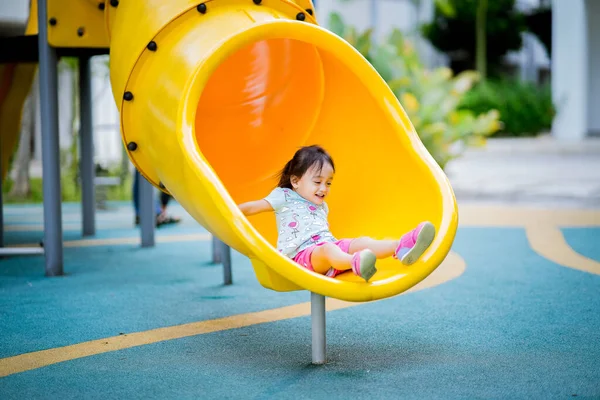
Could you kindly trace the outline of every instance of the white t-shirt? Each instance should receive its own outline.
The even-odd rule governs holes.
[[[329,225],[327,219],[329,209],[324,201],[321,205],[317,205],[305,199],[291,189],[277,187],[265,198],[271,205],[275,211],[278,233],[277,249],[283,254],[293,259],[299,252],[314,244],[325,242],[335,242],[336,240],[329,230]]]

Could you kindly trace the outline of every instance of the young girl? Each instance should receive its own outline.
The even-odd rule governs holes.
[[[280,173],[278,186],[265,198],[240,204],[239,208],[247,216],[274,210],[278,229],[277,248],[281,253],[310,270],[332,277],[351,269],[353,273],[368,281],[376,273],[375,260],[392,256],[406,265],[414,263],[430,245],[435,235],[435,227],[429,222],[424,222],[398,240],[377,240],[367,237],[337,240],[330,231],[327,219],[329,209],[325,201],[330,190],[335,170],[333,160],[323,148],[315,145],[300,148]]]

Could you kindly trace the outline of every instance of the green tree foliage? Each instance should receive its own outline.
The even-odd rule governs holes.
[[[463,98],[480,78],[475,71],[464,71],[457,75],[453,75],[450,69],[443,67],[430,70],[426,68],[412,44],[398,29],[394,31],[380,44],[372,42],[370,29],[360,33],[352,26],[346,25],[339,14],[332,13],[328,25],[332,31],[346,40],[360,52],[371,64],[385,81],[403,106],[421,140],[431,155],[443,169],[450,160],[460,156],[466,147],[483,145],[486,138],[498,131],[502,126],[497,110],[489,108],[482,112],[475,112],[459,107]]]
[[[469,110],[477,114],[486,112],[497,109],[503,122],[501,131],[496,132],[494,136],[534,136],[549,131],[556,113],[552,98],[550,85],[542,85],[510,79],[490,80],[478,83],[462,97],[459,108]]]
[[[476,68],[476,18],[479,0],[449,0],[454,11],[450,17],[445,10],[436,5],[433,19],[431,23],[425,24],[421,27],[422,34],[439,50],[449,55],[451,62],[451,67],[455,73]],[[488,0],[485,25],[486,35],[487,70],[489,76],[498,76],[501,65],[502,57],[511,50],[519,50],[522,45],[521,33],[526,30],[525,17],[515,8],[515,0]]]

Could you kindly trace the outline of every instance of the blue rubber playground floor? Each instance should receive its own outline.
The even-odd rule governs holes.
[[[521,209],[505,206],[460,206],[461,222],[451,254],[440,269],[443,273],[424,286],[395,297],[371,303],[346,303],[327,299],[327,365],[311,365],[310,294],[305,291],[278,293],[259,286],[248,259],[233,251],[233,285],[224,286],[222,265],[213,264],[210,235],[175,204],[170,211],[185,218],[182,224],[158,228],[155,248],[141,248],[129,203],[111,203],[112,210],[97,212],[97,236],[82,239],[79,205],[63,204],[65,276],[50,278],[44,276],[44,259],[39,256],[0,258],[0,399],[359,399],[465,399],[482,398],[521,399],[600,398],[600,210]],[[37,244],[43,237],[43,214],[41,206],[4,206],[6,245]]]

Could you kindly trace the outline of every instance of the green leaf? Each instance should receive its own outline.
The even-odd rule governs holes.
[[[367,56],[370,52],[371,47],[371,43],[372,29],[369,29],[357,36],[354,46],[363,56]]]
[[[328,28],[330,31],[343,38],[346,30],[346,26],[340,14],[334,12],[329,15]]]
[[[392,80],[394,76],[392,66],[392,60],[394,59],[394,55],[390,48],[385,46],[378,46],[375,50],[372,55],[372,64],[374,68],[378,71],[382,78],[386,81]]]
[[[407,77],[405,76],[403,77],[389,80],[387,83],[391,90],[395,92],[399,90],[404,89],[409,87],[411,83],[411,80]]]
[[[456,16],[456,11],[451,1],[449,0],[435,0],[435,4],[443,15],[451,18]]]
[[[400,30],[395,30],[381,43],[373,42],[371,29],[358,32],[355,27],[345,25],[340,15],[334,12],[330,17],[330,29],[343,37],[365,57],[387,83],[389,87],[399,99],[411,122],[426,148],[442,168],[450,160],[459,156],[465,147],[456,145],[480,145],[485,142],[485,138],[498,130],[501,125],[498,111],[464,109],[464,104],[471,101],[473,88],[479,77],[475,71],[465,71],[454,77],[450,68],[427,69],[410,41],[406,39]],[[497,87],[489,88],[479,82],[477,86],[485,96],[506,97]],[[521,95],[522,105],[528,97]]]
[[[388,40],[388,43],[394,46],[397,50],[397,54],[402,54],[404,50],[404,34],[398,29],[394,29],[391,33]]]

